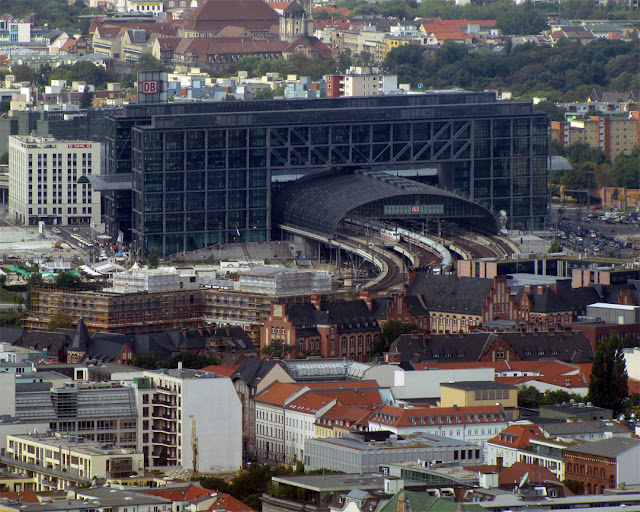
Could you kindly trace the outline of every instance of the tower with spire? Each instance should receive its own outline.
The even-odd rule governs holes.
[[[81,317],[79,320],[70,344],[67,350],[67,363],[74,363],[81,362],[84,358],[87,352],[90,339],[90,335]]]
[[[308,38],[313,35],[314,27],[310,0],[294,0],[284,9],[279,26],[280,39],[291,42],[299,38]]]

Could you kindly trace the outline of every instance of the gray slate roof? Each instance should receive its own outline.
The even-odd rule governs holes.
[[[633,449],[637,449],[640,445],[640,439],[623,438],[619,438],[615,438],[605,439],[585,444],[578,447],[572,448],[569,451],[590,455],[615,458],[623,453]]]

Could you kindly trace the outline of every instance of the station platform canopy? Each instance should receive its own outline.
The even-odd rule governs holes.
[[[349,216],[380,220],[392,220],[411,219],[419,221],[434,219],[451,220],[492,233],[500,231],[497,216],[487,207],[458,195],[452,192],[380,171],[357,169],[341,169],[336,171],[313,172],[286,186],[273,200],[274,224],[281,224],[332,236],[343,218]]]

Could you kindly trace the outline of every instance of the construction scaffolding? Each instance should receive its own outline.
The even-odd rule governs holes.
[[[98,291],[76,291],[51,287],[39,287],[32,290],[32,301],[30,313],[24,322],[26,328],[43,330],[47,328],[51,319],[57,312],[62,311],[71,317],[75,324],[82,318],[88,330],[94,332],[131,334],[204,327],[201,290],[183,290],[152,293],[147,292],[117,293],[108,290]]]

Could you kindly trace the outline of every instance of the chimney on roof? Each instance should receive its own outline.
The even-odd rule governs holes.
[[[572,328],[569,326],[564,326],[564,334],[566,335],[570,335],[572,332]]]
[[[536,327],[534,327],[533,332],[533,333],[536,337],[539,333],[538,328]]]
[[[321,300],[319,295],[315,294],[312,294],[310,298],[311,303],[315,306],[318,311],[321,311]]]
[[[530,284],[526,284],[524,287],[524,292],[527,293],[531,293],[532,289],[532,286]]]
[[[633,297],[630,290],[623,290],[620,294],[618,301],[619,306],[620,305],[635,305],[634,302]]]
[[[555,327],[551,325],[548,328],[548,334],[551,335],[555,335]]]
[[[407,288],[411,286],[415,280],[417,273],[416,271],[409,271],[408,274]]]
[[[415,330],[412,330],[410,334],[412,340],[422,340],[423,338],[423,333],[419,331]]]
[[[537,295],[542,295],[544,292],[544,287],[542,285],[538,285],[537,288]]]
[[[227,335],[227,336],[231,336],[231,326],[228,322],[225,327],[225,331]]]
[[[361,290],[359,293],[359,298],[365,302],[369,310],[372,310],[372,302],[369,291],[365,290]]]

